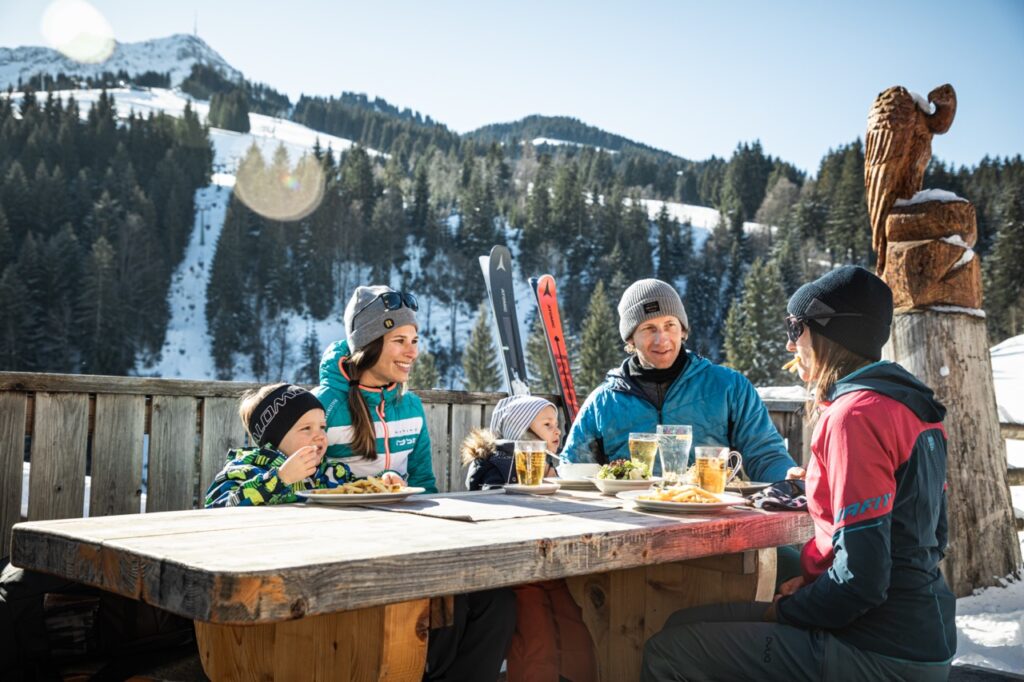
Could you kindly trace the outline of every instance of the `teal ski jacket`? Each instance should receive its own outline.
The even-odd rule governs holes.
[[[430,441],[422,401],[413,393],[403,393],[398,383],[379,388],[359,385],[376,427],[376,459],[367,459],[352,452],[351,444],[353,437],[352,417],[348,407],[349,379],[343,373],[340,361],[350,355],[347,341],[338,341],[329,346],[322,357],[319,371],[320,385],[313,391],[325,408],[328,430],[328,448],[324,459],[330,463],[344,463],[357,478],[379,476],[388,470],[405,477],[408,486],[424,487],[428,493],[437,493],[432,465]]]
[[[772,482],[784,479],[788,469],[797,465],[787,452],[783,439],[772,423],[765,405],[750,382],[735,370],[717,365],[692,352],[687,366],[668,388],[661,410],[649,401],[640,387],[631,379],[625,363],[608,373],[604,382],[588,396],[569,432],[563,455],[569,462],[603,462],[629,458],[628,441],[630,432],[655,432],[657,424],[692,425],[694,446],[711,445],[727,446],[740,452],[743,457],[743,466],[751,480]],[[660,473],[660,462],[655,463],[655,473]],[[694,457],[692,448],[690,458],[692,464]]]

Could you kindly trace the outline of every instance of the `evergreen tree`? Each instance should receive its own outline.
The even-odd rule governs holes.
[[[29,340],[27,328],[32,319],[28,313],[31,307],[29,303],[30,297],[29,291],[21,280],[17,268],[13,265],[8,265],[0,276],[0,370],[11,371],[21,371],[33,369],[31,361],[26,356],[27,344]]]
[[[303,344],[303,356],[304,360],[301,372],[302,374],[301,380],[311,384],[319,384],[319,367],[323,349],[319,340],[315,325],[307,321],[307,329]]]
[[[781,367],[787,361],[786,340],[782,322],[786,314],[786,298],[777,266],[773,263],[763,263],[759,259],[752,266],[746,278],[742,299],[732,306],[727,317],[725,332],[726,363],[742,373],[754,384],[760,386],[772,385],[781,382],[790,383]]]
[[[410,389],[415,390],[429,390],[439,388],[441,384],[440,374],[437,368],[434,356],[426,350],[422,350],[416,360],[411,371],[408,384]]]
[[[1020,334],[1024,328],[1024,177],[1015,186],[1009,186],[1005,191],[998,215],[1000,224],[991,253],[985,264],[985,299],[990,340],[994,344],[1006,338]]]
[[[533,322],[530,326],[531,331],[525,348],[531,392],[551,395],[556,392],[556,380],[552,366],[544,325],[540,315],[536,314]]]
[[[694,351],[715,361],[720,357],[720,327],[721,321],[719,303],[720,280],[713,270],[703,267],[697,267],[688,281],[684,302],[690,328],[686,345]]]
[[[580,366],[577,374],[578,394],[587,395],[603,381],[607,372],[622,362],[622,343],[618,333],[618,327],[614,312],[605,293],[604,282],[599,281],[593,291],[582,327],[581,337]]]
[[[534,183],[527,199],[527,213],[520,243],[520,267],[524,275],[553,269],[550,254],[554,237],[551,228],[551,210],[550,157],[544,154],[540,160],[540,165],[534,179]]]
[[[236,89],[228,93],[215,93],[211,96],[208,120],[211,126],[242,133],[248,133],[250,128],[248,99],[242,89]]]
[[[10,230],[8,221],[1,205],[0,206],[0,274],[6,269],[7,265],[11,264],[14,260],[15,249],[14,248],[14,240]]]
[[[82,371],[86,373],[119,375],[127,372],[133,361],[129,338],[124,332],[124,326],[117,287],[115,253],[109,242],[102,235],[96,241],[86,262],[85,273],[79,301],[79,325],[83,333],[82,348]]]
[[[497,352],[492,333],[487,303],[482,302],[479,307],[477,319],[464,353],[462,363],[465,374],[465,386],[467,391],[490,391],[497,390],[501,384]]]
[[[426,237],[430,224],[431,219],[430,194],[426,163],[420,163],[417,167],[415,175],[413,195],[413,202],[410,213],[409,220],[410,231],[416,238],[421,240]]]

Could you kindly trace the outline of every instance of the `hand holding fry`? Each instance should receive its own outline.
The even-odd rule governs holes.
[[[323,455],[319,452],[317,446],[310,445],[299,449],[289,456],[287,460],[278,470],[278,477],[282,483],[289,485],[309,477],[315,473]]]

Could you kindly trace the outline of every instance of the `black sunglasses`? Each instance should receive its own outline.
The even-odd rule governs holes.
[[[801,317],[790,315],[785,318],[786,328],[788,339],[791,343],[795,344],[802,334],[806,325],[806,321],[811,320],[819,321],[822,320],[828,320],[832,318],[845,317],[864,317],[859,313],[833,313],[829,314],[813,316]]]
[[[418,310],[418,302],[415,296],[411,293],[390,291],[381,294],[377,297],[369,302],[353,315],[353,318],[358,315],[378,300],[381,300],[386,311],[392,311],[400,309],[403,305],[415,312]]]

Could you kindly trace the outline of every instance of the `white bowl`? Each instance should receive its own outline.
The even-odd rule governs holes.
[[[601,465],[594,463],[580,463],[562,462],[557,466],[557,471],[560,478],[569,479],[585,479],[596,476],[601,469]]]
[[[663,480],[662,477],[652,477],[648,479],[601,479],[596,477],[591,479],[595,486],[604,494],[613,496],[620,492],[635,490],[647,490],[653,485],[659,483]]]

